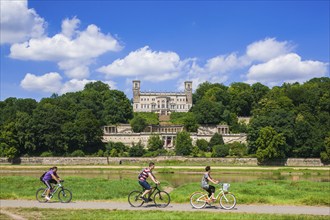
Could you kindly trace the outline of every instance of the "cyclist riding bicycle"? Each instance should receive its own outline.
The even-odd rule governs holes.
[[[148,193],[150,194],[152,188],[146,180],[149,176],[155,184],[160,184],[160,182],[156,179],[152,173],[152,171],[155,167],[155,164],[152,162],[150,162],[148,168],[144,168],[141,173],[140,173],[138,177],[139,183],[145,190],[141,196],[140,198],[145,202],[148,202],[152,200],[150,199],[149,201],[147,198],[143,197]]]
[[[56,183],[54,182],[55,180],[57,184],[58,183],[60,182],[60,179],[56,172],[57,172],[57,167],[55,166],[56,167],[52,167],[44,176],[42,180],[45,185],[47,186],[47,190],[45,198],[48,202],[50,200],[49,195],[50,191],[52,190],[52,186],[51,183]]]
[[[210,199],[211,200],[207,202],[214,201],[217,199],[214,197],[215,187],[211,185],[209,185],[209,181],[215,184],[217,184],[220,182],[218,181],[213,179],[210,174],[211,169],[210,166],[206,166],[205,171],[206,171],[203,176],[201,182],[201,187],[209,193],[208,196]]]

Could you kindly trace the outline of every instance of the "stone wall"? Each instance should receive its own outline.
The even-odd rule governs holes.
[[[20,164],[25,165],[29,164],[42,165],[99,165],[116,164],[135,163],[139,163],[143,162],[147,163],[150,161],[158,162],[167,161],[178,161],[196,164],[206,164],[209,162],[220,165],[255,166],[257,165],[257,158],[191,158],[176,156],[161,156],[163,157],[148,158],[116,157],[115,158],[109,157],[110,158],[104,157],[25,157],[17,158],[10,162],[7,158],[0,157],[0,164]],[[319,158],[289,158],[287,159],[274,161],[266,165],[281,166],[324,166],[324,165]]]

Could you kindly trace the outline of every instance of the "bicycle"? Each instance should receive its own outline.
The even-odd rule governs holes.
[[[216,202],[220,197],[219,202],[220,206],[224,209],[229,210],[234,208],[236,204],[236,198],[233,194],[228,191],[231,184],[227,183],[219,183],[220,188],[220,192],[218,194],[215,198],[215,200],[213,200],[209,198],[207,193],[203,192],[195,192],[191,195],[190,199],[190,203],[194,208],[199,209],[204,208],[207,204],[211,205],[211,203]]]
[[[147,199],[147,201],[151,201],[150,199],[154,193],[154,195],[153,200],[156,206],[156,207],[163,208],[167,207],[169,205],[170,201],[170,197],[168,193],[159,189],[158,186],[158,184],[156,184],[156,186],[152,188],[152,190]],[[131,206],[134,207],[141,207],[145,202],[144,200],[140,198],[143,193],[145,190],[143,187],[142,190],[143,191],[135,190],[129,193],[128,197],[128,201]]]
[[[63,203],[68,203],[71,201],[72,197],[72,195],[71,191],[65,188],[64,187],[61,183],[65,182],[62,180],[54,186],[56,187],[52,189],[49,194],[49,198],[52,198],[56,193],[59,189],[58,195],[58,199]],[[36,199],[40,202],[47,202],[47,199],[45,198],[47,190],[47,188],[41,187],[36,192]]]

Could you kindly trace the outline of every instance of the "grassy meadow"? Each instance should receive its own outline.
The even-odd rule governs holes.
[[[329,182],[295,181],[285,180],[253,180],[245,182],[235,182],[231,183],[230,191],[235,194],[238,204],[261,204],[284,205],[330,206],[330,187]],[[93,178],[73,177],[67,176],[63,185],[72,191],[73,195],[73,201],[83,200],[88,201],[104,200],[121,201],[127,201],[127,196],[130,191],[141,188],[135,180],[126,179],[116,180],[110,180],[103,178]],[[36,190],[40,187],[44,186],[39,180],[33,177],[21,176],[2,176],[0,179],[0,199],[23,199],[34,200]],[[161,188],[166,189],[171,189],[170,195],[172,203],[188,203],[190,195],[195,191],[201,191],[199,182],[194,182],[182,185],[174,189],[168,182],[162,182]]]
[[[201,212],[167,211],[157,211],[151,210],[145,211],[111,210],[97,209],[92,211],[85,209],[76,210],[72,209],[50,209],[28,208],[5,208],[4,210],[11,213],[22,216],[27,219],[31,220],[38,219],[50,219],[50,215],[52,220],[73,219],[81,219],[79,220],[96,219],[112,220],[123,219],[169,219],[174,220],[178,219],[205,220],[232,219],[244,219],[267,220],[301,220],[328,219],[328,216],[299,215],[291,215],[269,214],[259,214],[237,213],[227,213],[207,212],[199,211]],[[10,218],[3,214],[0,216],[2,220],[9,220]]]

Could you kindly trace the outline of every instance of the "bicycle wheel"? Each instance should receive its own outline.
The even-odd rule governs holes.
[[[36,192],[36,197],[37,201],[42,202],[46,202],[47,200],[45,199],[46,193],[46,189],[44,188],[39,188]]]
[[[170,197],[168,193],[164,191],[161,191],[157,192],[154,196],[154,202],[156,206],[156,207],[163,208],[164,208],[169,205],[170,201]]]
[[[132,191],[128,196],[128,200],[129,204],[133,207],[138,207],[142,206],[144,202],[140,197],[142,194],[142,192],[140,191]]]
[[[220,201],[219,202],[221,207],[227,210],[233,209],[234,208],[236,204],[236,200],[235,196],[231,193],[227,193],[223,194],[220,198]]]
[[[194,208],[199,209],[204,208],[206,206],[207,200],[208,199],[207,195],[201,192],[196,192],[192,194],[190,198],[190,203]]]
[[[68,203],[70,202],[72,198],[72,194],[70,190],[62,188],[59,192],[58,195],[58,199],[63,203]]]

